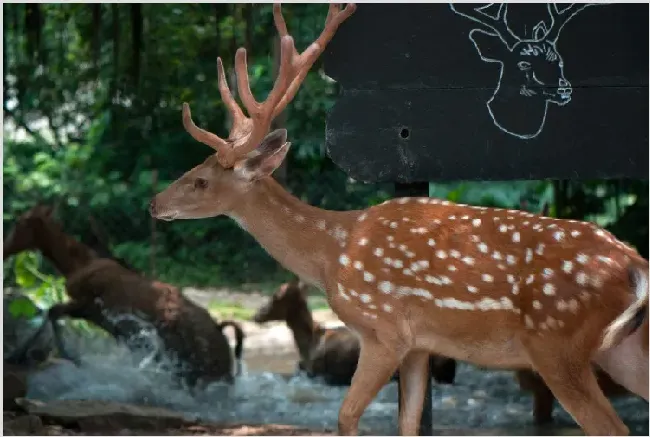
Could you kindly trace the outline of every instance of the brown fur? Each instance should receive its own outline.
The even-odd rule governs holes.
[[[99,258],[94,251],[65,234],[59,225],[51,219],[51,208],[38,206],[21,216],[4,244],[4,258],[25,250],[40,250],[66,278],[66,289],[71,301],[55,305],[48,310],[48,318],[52,323],[61,353],[66,355],[56,320],[64,316],[85,319],[104,329],[120,342],[130,346],[129,340],[140,328],[137,323],[115,320],[116,316],[133,315],[153,325],[164,346],[165,352],[179,361],[175,374],[190,386],[217,380],[232,381],[233,363],[230,347],[221,328],[226,325],[233,326],[237,333],[238,340],[237,351],[240,359],[243,334],[240,327],[232,322],[216,323],[207,311],[185,298],[177,287],[158,281],[151,281],[111,260]]]
[[[313,319],[306,300],[307,284],[297,279],[283,285],[273,294],[268,303],[260,308],[253,317],[254,322],[261,323],[272,321],[285,321],[293,333],[295,342],[300,356],[299,369],[306,371],[310,377],[322,377],[327,384],[334,385],[349,385],[356,369],[360,350],[360,344],[356,335],[345,327],[325,328]],[[431,355],[429,363],[430,373],[438,383],[453,384],[456,370],[456,361],[447,358]],[[399,379],[399,372],[395,373],[394,379]]]

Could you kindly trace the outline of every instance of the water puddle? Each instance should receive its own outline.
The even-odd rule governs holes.
[[[347,387],[329,387],[301,376],[290,377],[294,370],[297,356],[294,351],[257,354],[250,350],[246,351],[243,375],[230,387],[216,383],[195,396],[169,382],[164,371],[152,365],[144,365],[123,348],[112,345],[107,341],[105,345],[85,354],[80,368],[64,363],[41,370],[30,379],[28,397],[42,400],[65,399],[87,399],[108,400],[166,407],[186,413],[190,417],[213,421],[237,423],[278,423],[320,429],[336,430],[338,411]],[[532,398],[517,387],[512,372],[484,371],[462,363],[458,368],[455,386],[434,386],[433,406],[436,435],[582,435],[568,415],[557,406],[554,415],[557,426],[541,431],[532,427]],[[360,429],[361,433],[375,435],[397,435],[397,384],[391,383],[384,387],[363,416]],[[615,407],[634,435],[648,435],[648,404],[639,399],[630,397],[614,400]]]

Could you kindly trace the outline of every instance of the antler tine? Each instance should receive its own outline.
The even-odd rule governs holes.
[[[552,20],[552,23],[549,30],[545,36],[546,39],[554,43],[556,42],[564,25],[583,9],[589,6],[593,6],[595,4],[572,4],[560,12],[558,9],[557,4],[550,3],[546,5]]]
[[[489,15],[474,7],[474,4],[451,3],[450,6],[453,11],[467,18],[488,28],[504,41],[510,49],[521,40],[508,28],[507,23],[508,4],[504,3],[500,4],[496,17]],[[469,10],[465,9],[469,6]]]
[[[214,134],[196,126],[192,119],[189,104],[184,102],[182,111],[183,125],[186,131],[196,140],[214,149],[220,156],[227,155],[230,149],[226,141]]]
[[[319,36],[302,54],[298,54],[294,47],[292,55],[292,65],[296,73],[292,79],[287,91],[273,111],[273,118],[281,113],[289,102],[293,99],[308,72],[315,61],[320,55],[331,40],[341,24],[356,11],[356,4],[348,4],[341,12],[339,4],[331,3],[327,15],[324,28]],[[276,4],[273,9],[274,21],[279,34],[282,38],[288,34],[286,23],[282,15],[280,5]]]

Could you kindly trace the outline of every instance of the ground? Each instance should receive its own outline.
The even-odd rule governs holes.
[[[4,411],[4,435],[330,435],[335,433],[338,411],[347,387],[328,387],[302,376],[287,377],[294,372],[297,357],[290,330],[282,323],[273,322],[260,326],[250,321],[251,314],[268,299],[268,292],[243,293],[230,290],[200,290],[189,288],[183,291],[189,298],[206,307],[221,320],[231,317],[240,319],[247,336],[244,349],[245,372],[228,392],[216,391],[199,398],[193,398],[125,364],[123,350],[109,349],[84,357],[84,368],[56,366],[33,375],[30,380],[29,400],[17,407],[20,412]],[[460,364],[455,385],[433,387],[434,435],[582,435],[571,419],[558,405],[554,414],[556,426],[543,430],[532,427],[531,397],[515,384],[512,372],[482,370],[466,364]],[[360,430],[362,435],[394,435],[397,431],[397,385],[392,383],[383,388],[361,419]],[[634,435],[648,435],[648,407],[644,401],[629,397],[613,401],[615,407]],[[323,305],[324,297],[316,295],[309,298],[317,321],[333,324],[339,323],[335,315]],[[5,370],[5,395],[9,387]],[[225,332],[233,342],[231,329]]]

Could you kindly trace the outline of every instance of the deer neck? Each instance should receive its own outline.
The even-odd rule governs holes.
[[[286,320],[287,325],[293,334],[295,344],[298,350],[301,360],[305,361],[309,359],[310,352],[314,345],[315,339],[315,332],[319,325],[315,323],[305,301],[299,308],[294,308]]]
[[[360,212],[356,211],[327,211],[308,205],[288,192],[270,176],[258,181],[242,200],[228,215],[253,236],[269,254],[284,267],[311,284],[323,290],[327,279],[336,267],[333,262],[338,259],[338,254],[345,247],[350,230]]]
[[[62,229],[55,224],[49,223],[44,223],[39,232],[37,248],[56,268],[61,274],[67,277],[79,269],[85,266],[92,260],[97,258],[96,252],[64,233]]]

